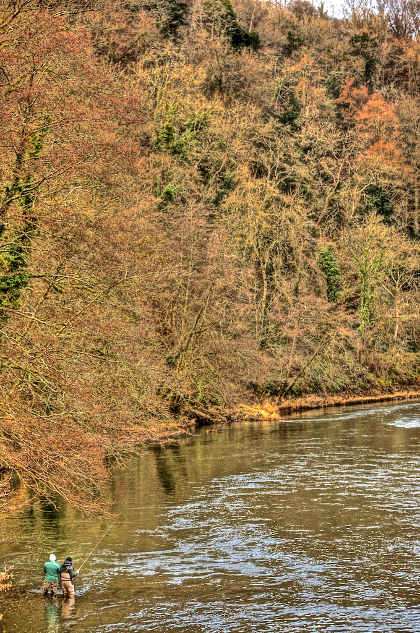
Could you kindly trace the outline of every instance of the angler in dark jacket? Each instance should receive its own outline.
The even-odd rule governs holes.
[[[78,575],[78,571],[74,570],[71,557],[67,557],[64,562],[60,569],[61,587],[62,585],[63,595],[65,598],[74,596],[74,578]]]

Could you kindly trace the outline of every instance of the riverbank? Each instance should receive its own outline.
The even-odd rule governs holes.
[[[60,497],[87,515],[95,512],[105,516],[108,512],[109,483],[112,469],[122,467],[129,456],[134,456],[145,448],[164,446],[191,436],[201,428],[207,426],[216,429],[234,422],[247,421],[274,421],[299,412],[337,407],[363,405],[374,403],[420,399],[420,390],[414,387],[390,393],[343,395],[326,394],[322,396],[314,394],[303,397],[281,401],[272,400],[251,404],[240,404],[231,409],[214,408],[206,412],[191,408],[188,416],[183,416],[170,424],[163,421],[155,420],[146,427],[133,425],[125,429],[123,435],[117,438],[115,432],[107,435],[97,434],[90,438],[90,448],[95,456],[98,450],[102,456],[100,472],[87,472],[93,491],[93,495],[76,496],[68,493],[59,478],[50,491],[47,487],[38,487],[36,478],[26,480],[20,476],[16,481],[18,485],[11,485],[12,474],[19,472],[19,463],[7,473],[3,473],[4,492],[0,505],[0,514],[23,509],[28,499],[28,489],[48,499]],[[48,472],[52,473],[50,464]],[[57,454],[61,454],[59,448]]]
[[[304,411],[336,407],[351,406],[392,401],[420,399],[420,391],[417,389],[412,389],[385,394],[359,395],[346,396],[328,395],[322,396],[312,395],[292,400],[287,400],[277,403],[274,401],[266,401],[260,405],[239,405],[237,413],[237,419],[242,419],[259,421],[266,420],[275,420],[284,415],[289,415]]]

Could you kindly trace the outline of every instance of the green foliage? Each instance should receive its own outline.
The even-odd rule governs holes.
[[[327,95],[336,100],[340,95],[344,80],[344,74],[340,71],[333,71],[326,77],[325,84]]]
[[[34,208],[36,185],[34,185],[30,170],[33,162],[39,159],[43,148],[45,136],[48,131],[49,117],[44,117],[45,124],[42,129],[35,132],[30,137],[25,151],[17,154],[16,159],[17,166],[21,169],[26,168],[27,174],[25,178],[16,177],[11,185],[6,185],[4,189],[3,215],[14,204],[21,208],[23,221],[21,226],[14,227],[14,231],[9,230],[7,236],[9,241],[0,254],[0,281],[0,320],[7,320],[9,309],[18,307],[22,290],[28,285],[30,275],[22,270],[28,267],[28,262],[31,243],[35,235],[37,224]],[[4,234],[6,225],[2,224],[0,228],[0,235]]]
[[[178,354],[174,354],[176,353],[172,354],[168,354],[165,359],[165,361],[168,367],[173,368],[175,368],[177,364],[178,358]]]
[[[368,33],[364,32],[361,34],[356,34],[351,37],[350,42],[351,48],[349,53],[353,56],[359,56],[363,58],[365,63],[364,76],[364,81],[369,85],[371,84],[378,62],[378,44],[376,40],[370,37]]]
[[[187,10],[188,8],[186,3],[182,2],[178,2],[175,0],[158,0],[156,4],[157,21],[160,31],[163,36],[169,36],[173,37],[177,35],[179,28],[186,23]]]
[[[232,46],[235,50],[247,47],[257,50],[260,46],[260,39],[257,32],[249,32],[240,25],[230,0],[207,0],[203,6],[204,13],[201,17],[203,24],[207,24],[208,28],[212,30],[216,27],[220,34],[224,34],[229,39]]]
[[[302,105],[296,95],[294,86],[288,82],[281,81],[277,85],[275,97],[281,107],[281,112],[278,118],[281,123],[288,125],[293,129],[297,129],[296,121],[299,116],[302,109]]]
[[[283,46],[282,53],[287,57],[291,56],[293,52],[297,50],[303,46],[304,41],[300,33],[296,30],[290,30],[290,28],[287,32],[287,43]]]
[[[377,214],[381,216],[385,224],[391,224],[392,216],[394,210],[393,206],[383,189],[377,185],[371,184],[366,189],[365,193],[367,197],[367,206],[368,210],[374,210]]]
[[[36,131],[31,137],[30,141],[29,154],[29,158],[33,159],[37,159],[40,157],[43,147],[44,143],[45,131]]]
[[[29,275],[20,271],[28,266],[28,259],[31,241],[34,237],[36,226],[36,220],[33,209],[34,195],[29,176],[26,182],[18,178],[10,189],[6,188],[6,195],[12,195],[17,198],[16,203],[23,208],[24,222],[22,229],[14,237],[14,241],[5,248],[0,257],[0,270],[6,271],[0,277],[0,320],[6,320],[8,316],[7,308],[16,308],[19,304],[21,290],[28,286]]]
[[[325,381],[325,373],[324,368],[320,364],[316,364],[310,368],[308,378],[310,391],[316,393],[322,392],[324,387]]]
[[[26,259],[23,250],[22,246],[19,244],[10,244],[0,256],[0,264],[2,268],[7,270],[11,272],[14,272],[19,269],[26,266]]]
[[[199,141],[200,133],[209,125],[209,110],[203,110],[196,112],[192,112],[186,120],[183,120],[176,102],[171,104],[165,104],[163,111],[163,120],[160,127],[157,131],[156,140],[156,147],[161,150],[165,150],[175,156],[185,159],[189,158],[192,146]]]
[[[243,47],[250,47],[256,50],[260,47],[259,33],[246,31],[239,23],[235,12],[230,1],[231,0],[213,0],[214,5],[219,5],[218,9],[219,16],[223,22],[223,28],[226,34],[230,39],[233,49],[239,49]]]
[[[164,210],[169,204],[175,202],[179,193],[181,189],[180,185],[171,182],[164,186],[161,191],[159,195],[160,199],[158,207],[160,210]]]
[[[231,38],[232,47],[236,49],[247,47],[253,48],[251,49],[256,50],[260,47],[260,40],[259,35],[256,31],[250,32],[246,31],[242,26],[237,23],[229,30],[229,34]]]
[[[285,381],[271,380],[263,385],[263,393],[270,397],[277,397],[281,396],[284,391],[287,387],[287,382]]]
[[[375,321],[375,297],[377,288],[382,271],[383,273],[384,252],[375,253],[371,253],[367,246],[363,251],[361,256],[358,261],[358,265],[360,281],[360,323],[359,328],[362,333],[365,328],[371,327]]]
[[[0,275],[0,321],[6,321],[9,315],[7,310],[16,308],[19,306],[21,291],[28,285],[30,276],[26,273],[18,272],[14,274]]]
[[[329,302],[334,303],[338,300],[339,296],[340,282],[341,273],[336,258],[336,256],[332,249],[330,244],[327,248],[320,248],[319,255],[319,264],[326,277],[327,287],[327,297]]]
[[[225,197],[234,189],[236,182],[233,176],[229,174],[225,174],[221,179],[215,196],[213,202],[214,206],[219,206],[222,202]]]

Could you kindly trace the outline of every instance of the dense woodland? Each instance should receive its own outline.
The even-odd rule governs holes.
[[[18,503],[17,478],[39,495],[60,494],[79,508],[100,508],[109,463],[117,462],[141,442],[170,436],[198,420],[223,420],[238,404],[314,394],[379,393],[419,383],[420,112],[419,0],[382,0],[376,7],[350,6],[344,19],[335,19],[303,0],[286,5],[259,0],[72,0],[0,0],[0,370],[0,426],[1,502]]]

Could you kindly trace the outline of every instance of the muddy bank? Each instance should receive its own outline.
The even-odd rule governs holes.
[[[361,405],[378,402],[397,401],[401,400],[420,399],[420,389],[413,388],[412,390],[406,390],[385,394],[359,395],[345,396],[329,395],[321,396],[313,395],[302,398],[286,400],[281,402],[270,401],[266,401],[260,405],[240,405],[237,410],[235,419],[258,420],[274,420],[280,417],[303,411],[336,407],[356,405]]]

